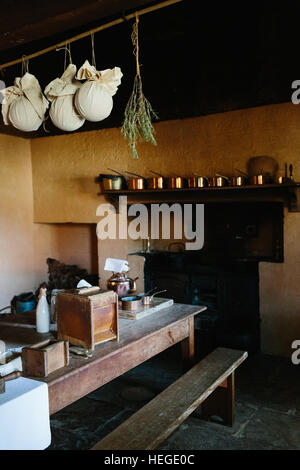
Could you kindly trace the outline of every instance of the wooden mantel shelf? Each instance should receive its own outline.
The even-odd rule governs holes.
[[[130,190],[126,189],[120,190],[108,190],[101,193],[105,195],[110,202],[117,205],[119,196],[127,196],[128,200],[128,204],[141,203],[149,204],[154,203],[195,202],[202,203],[217,202],[258,202],[265,201],[286,203],[290,212],[296,212],[300,211],[300,183],[296,183],[281,184],[249,185],[234,187],[230,186],[220,187],[189,188],[175,189],[158,189]]]

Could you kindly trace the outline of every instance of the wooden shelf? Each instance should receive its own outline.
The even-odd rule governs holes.
[[[132,190],[127,189],[117,190],[109,190],[103,191],[103,194],[131,194],[154,193],[168,193],[177,192],[175,193],[186,192],[221,191],[225,191],[229,190],[234,191],[243,191],[251,189],[259,190],[274,189],[285,189],[298,188],[300,187],[300,183],[292,183],[278,184],[272,183],[274,184],[256,185],[232,186],[214,187],[192,188],[168,189],[154,189]]]
[[[119,196],[128,196],[128,204],[133,204],[138,202],[146,204],[164,202],[172,203],[177,202],[196,202],[200,203],[219,202],[254,202],[269,201],[286,203],[290,212],[300,212],[300,197],[299,195],[300,183],[296,183],[256,185],[214,187],[194,188],[168,189],[158,189],[130,190],[126,189],[118,190],[108,190],[101,193],[105,195],[110,202],[117,206]]]

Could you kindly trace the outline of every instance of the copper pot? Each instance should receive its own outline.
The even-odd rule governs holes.
[[[142,307],[142,298],[137,296],[126,296],[128,297],[123,297],[121,300],[122,310],[136,311],[137,310]]]
[[[125,172],[127,173],[134,176],[133,178],[129,178],[127,181],[127,185],[129,190],[141,190],[145,189],[145,179],[140,175],[127,171]]]
[[[161,293],[168,291],[165,289],[154,293],[151,295],[144,295],[142,298],[142,303],[144,306],[148,306],[152,304],[153,302],[153,297],[158,294]]]
[[[125,179],[120,176],[104,174],[100,174],[98,178],[98,180],[102,185],[102,190],[106,191],[109,190],[120,190],[123,188]]]
[[[163,189],[165,185],[164,176],[157,172],[152,170],[148,170],[152,173],[157,176],[153,177],[147,178],[147,188],[150,189]]]
[[[131,178],[127,180],[128,189],[131,190],[143,190],[145,186],[145,182],[143,178]]]
[[[291,182],[290,178],[289,178],[285,176],[277,176],[276,179],[276,183],[279,184],[286,184],[291,183]]]
[[[242,171],[239,169],[235,168],[235,171],[241,174],[239,176],[235,175],[230,178],[230,185],[233,186],[243,186],[249,183],[249,175],[243,171]]]
[[[126,187],[126,180],[123,174],[116,170],[110,168],[106,168],[111,171],[112,171],[118,175],[109,175],[101,174],[100,173],[98,181],[102,181],[102,185],[104,190],[120,190]]]
[[[170,189],[179,189],[183,188],[183,178],[181,177],[171,177],[167,178],[167,187]]]
[[[153,177],[147,178],[147,188],[150,189],[163,189],[164,185],[164,180],[162,176],[156,176],[158,177]]]
[[[200,176],[194,175],[196,176],[189,177],[188,180],[188,187],[191,188],[200,188],[204,187],[208,185],[208,178],[207,178],[204,176]]]
[[[228,183],[228,178],[220,175],[217,175],[209,179],[209,186],[212,187],[223,187],[227,185]]]
[[[269,184],[273,182],[271,175],[259,174],[250,177],[250,184],[255,185],[260,185]]]
[[[230,186],[243,186],[247,184],[247,178],[243,176],[232,176],[230,179]]]
[[[139,278],[132,279],[125,274],[127,273],[113,273],[113,275],[106,281],[106,285],[109,290],[113,290],[117,293],[119,298],[120,298],[136,291],[136,285],[135,281]]]

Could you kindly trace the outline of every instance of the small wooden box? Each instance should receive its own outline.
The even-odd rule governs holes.
[[[68,341],[72,344],[82,346],[87,349],[93,350],[96,344],[111,340],[118,340],[118,295],[113,291],[105,291],[98,288],[94,288],[88,289],[84,288],[79,290],[62,292],[57,296],[55,309],[57,320],[57,338]]]
[[[41,377],[47,377],[48,375],[56,370],[69,364],[69,347],[68,342],[49,339],[29,347],[24,347],[21,354],[22,360],[22,371],[24,376]]]

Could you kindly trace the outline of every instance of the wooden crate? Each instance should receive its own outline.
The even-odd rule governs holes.
[[[68,342],[49,339],[29,347],[24,347],[21,354],[22,358],[22,371],[24,376],[39,377],[47,377],[48,375],[56,370],[69,364],[69,347]]]
[[[111,340],[118,340],[118,295],[113,291],[104,291],[99,288],[93,289],[81,289],[73,291],[67,291],[59,293],[56,300],[57,332],[58,339],[69,341],[71,344],[81,346],[87,349],[93,350],[96,344]]]

